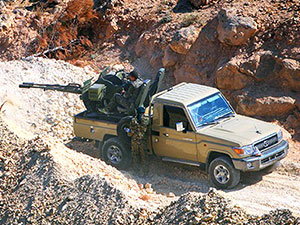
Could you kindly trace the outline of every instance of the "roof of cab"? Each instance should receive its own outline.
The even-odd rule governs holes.
[[[169,102],[178,103],[186,106],[196,101],[204,98],[211,95],[219,92],[219,90],[215,88],[203,85],[192,83],[181,83],[167,90],[157,94],[155,98],[156,101],[165,101]]]

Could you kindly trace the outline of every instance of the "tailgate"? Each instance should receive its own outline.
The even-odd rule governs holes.
[[[86,138],[96,140],[102,141],[105,134],[106,135],[107,134],[117,136],[117,123],[104,121],[101,121],[88,118],[81,118],[74,116],[73,125],[74,134],[78,137]]]

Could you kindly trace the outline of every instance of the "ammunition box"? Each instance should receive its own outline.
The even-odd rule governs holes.
[[[89,100],[96,101],[98,101],[102,99],[104,95],[104,93],[105,85],[103,84],[93,84],[88,91],[88,94]]]

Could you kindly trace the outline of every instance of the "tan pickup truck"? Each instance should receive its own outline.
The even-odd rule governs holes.
[[[208,173],[213,184],[219,188],[231,188],[237,185],[240,179],[240,171],[257,171],[272,165],[287,156],[288,150],[288,142],[282,138],[282,132],[278,126],[259,120],[236,114],[234,110],[218,89],[202,85],[190,83],[181,83],[173,87],[153,95],[146,114],[150,119],[148,142],[147,150],[149,154],[153,154],[165,161],[180,163],[204,167]],[[76,136],[96,140],[99,144],[102,156],[110,164],[122,169],[130,166],[131,160],[130,144],[126,144],[117,134],[118,123],[123,118],[119,116],[95,114],[89,116],[87,111],[74,116],[74,131]]]

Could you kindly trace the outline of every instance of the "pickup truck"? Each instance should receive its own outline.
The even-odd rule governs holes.
[[[147,107],[145,116],[149,117],[150,122],[147,148],[147,152],[161,158],[162,160],[202,167],[208,172],[211,182],[218,188],[225,189],[234,187],[240,182],[240,171],[258,171],[270,166],[287,156],[289,146],[287,141],[283,140],[282,132],[278,126],[256,119],[237,114],[229,103],[218,89],[212,87],[191,83],[182,83],[153,95]],[[74,132],[76,136],[89,139],[96,140],[102,155],[106,162],[120,169],[124,169],[130,166],[132,160],[130,148],[130,144],[118,135],[118,124],[123,120],[122,115],[90,114],[86,111],[74,116]]]

